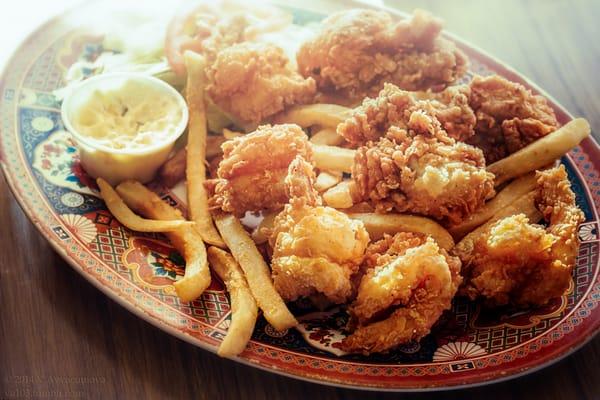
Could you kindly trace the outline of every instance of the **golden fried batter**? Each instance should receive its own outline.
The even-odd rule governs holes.
[[[365,264],[370,266],[360,283],[357,296],[350,308],[351,321],[350,326],[355,331],[341,343],[345,351],[367,354],[388,351],[401,344],[419,340],[430,332],[431,328],[445,310],[450,308],[452,300],[461,281],[460,272],[460,260],[456,257],[450,256],[431,239],[420,234],[410,233],[399,233],[393,236],[386,235],[383,239],[368,247]]]
[[[386,12],[360,9],[340,11],[322,21],[319,32],[313,39],[303,44],[297,55],[297,62],[301,73],[316,80],[319,90],[355,99],[376,95],[385,82],[391,82],[406,90],[442,89],[464,75],[467,69],[467,58],[453,43],[441,37],[442,22],[423,10],[416,10],[410,19],[397,22]]]
[[[202,41],[202,53],[205,57],[209,65],[213,63],[219,52],[233,45],[244,42],[248,40],[246,32],[252,25],[250,19],[241,14],[234,14],[229,16],[225,16],[214,20],[208,16],[203,19],[202,16],[198,18],[197,23],[202,24],[202,28],[210,33],[207,38]],[[214,23],[214,26],[209,25]]]
[[[313,187],[315,176],[311,165],[303,160],[300,155],[290,164],[289,173],[285,182],[290,202],[276,218],[270,241],[273,247],[272,274],[275,287],[284,300],[290,301],[319,294],[334,303],[343,303],[347,301],[352,292],[351,277],[358,269],[369,240],[369,236],[361,221],[351,219],[341,212],[329,207],[321,207],[321,199]]]
[[[310,161],[312,153],[306,134],[299,126],[293,124],[271,125],[260,126],[255,132],[227,141],[222,145],[223,153],[223,159],[220,163],[217,172],[218,178],[207,183],[208,190],[213,193],[208,205],[213,209],[219,209],[242,216],[248,211],[275,210],[282,208],[288,201],[284,183],[290,162],[299,154]]]
[[[548,228],[530,223],[523,214],[504,218],[494,223],[480,236],[476,238],[472,246],[462,242],[457,245],[453,251],[463,262],[464,285],[460,288],[460,293],[472,299],[483,298],[489,306],[511,304],[519,306],[543,305],[553,298],[561,296],[568,288],[579,247],[577,228],[585,217],[575,204],[575,197],[570,187],[564,166],[538,173],[536,204],[548,224]]]
[[[217,54],[214,62],[207,71],[207,75],[209,83],[207,89],[211,98],[220,108],[242,124],[256,124],[292,105],[308,103],[313,100],[316,90],[315,81],[311,78],[304,78],[292,68],[287,57],[281,48],[271,44],[245,42],[233,45],[222,50]]]
[[[476,133],[468,142],[482,149],[488,163],[492,163],[524,147],[528,144],[556,130],[559,125],[554,113],[544,97],[534,94],[523,86],[499,76],[495,75],[486,77],[475,76],[470,84],[470,98],[469,103],[477,118]]]
[[[361,106],[355,109],[353,117],[338,126],[338,133],[355,146],[364,144],[370,140],[378,140],[391,125],[404,126],[410,113],[417,109],[425,110],[440,121],[442,128],[454,139],[466,142],[482,149],[488,163],[492,163],[524,147],[528,144],[553,131],[559,126],[553,111],[542,96],[534,95],[522,85],[509,81],[502,77],[495,75],[486,77],[477,76],[468,84],[449,87],[439,93],[427,92],[406,92],[392,85],[386,85],[376,98],[364,100]]]
[[[438,120],[443,128],[449,136],[462,142],[474,134],[475,116],[468,103],[470,92],[469,87],[465,85],[450,87],[439,93],[411,92],[403,90],[392,84],[385,84],[383,88],[375,98],[366,98],[359,107],[353,110],[352,116],[338,126],[336,131],[354,146],[364,145],[369,141],[375,141],[382,137],[392,125],[406,129],[409,118],[414,111],[423,110]]]
[[[465,85],[447,87],[444,91],[438,93],[430,94],[429,105],[432,109],[432,113],[440,122],[442,127],[448,134],[451,137],[458,141],[465,141],[474,135],[474,129],[476,122],[476,117],[469,105],[470,91],[470,87]]]
[[[481,150],[453,139],[444,131],[427,102],[421,108],[413,102],[413,97],[407,92],[401,91],[391,85],[386,85],[380,97],[366,101],[362,109],[356,111],[352,118],[339,126],[338,131],[347,139],[355,143],[365,141],[367,145],[357,149],[352,174],[361,200],[370,202],[379,213],[392,211],[417,213],[456,223],[475,210],[494,194],[493,175],[485,170],[485,162]],[[368,141],[383,137],[375,143]]]

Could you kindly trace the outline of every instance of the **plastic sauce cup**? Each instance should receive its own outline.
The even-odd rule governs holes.
[[[89,78],[81,82],[63,101],[61,109],[62,120],[66,128],[73,136],[80,153],[80,159],[82,166],[90,176],[94,178],[101,177],[111,184],[115,185],[127,179],[133,179],[144,183],[152,180],[158,169],[167,159],[176,141],[185,131],[188,121],[188,109],[185,101],[179,92],[166,83],[156,78],[145,75],[132,73],[110,73]],[[134,80],[136,84],[142,87],[148,98],[170,96],[180,109],[180,121],[173,121],[175,126],[171,134],[149,144],[129,149],[116,149],[99,142],[88,136],[84,135],[76,129],[72,121],[87,103],[95,91],[121,87],[130,80]]]

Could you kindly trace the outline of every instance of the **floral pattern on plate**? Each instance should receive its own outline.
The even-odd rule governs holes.
[[[317,312],[310,313],[298,318],[299,324],[296,328],[302,335],[307,342],[314,347],[328,352],[337,356],[349,354],[341,349],[341,342],[346,336],[342,331],[347,322],[347,315],[345,311],[338,307],[327,311]]]
[[[95,223],[86,217],[81,215],[73,214],[65,214],[61,216],[64,222],[67,227],[73,234],[84,242],[88,244],[92,242],[96,237],[97,233],[97,229]]]
[[[136,279],[144,286],[155,289],[161,289],[171,292],[173,282],[181,278],[184,274],[185,261],[181,255],[171,246],[161,241],[152,239],[134,236],[129,238],[129,244],[128,249],[123,255],[122,259],[123,265],[132,270]]]
[[[436,350],[433,357],[433,361],[451,361],[467,359],[487,354],[486,350],[477,344],[466,342],[451,342],[440,347]]]
[[[45,179],[54,185],[70,189],[77,192],[89,195],[97,196],[97,193],[90,188],[96,188],[95,181],[82,169],[79,159],[78,151],[70,134],[66,131],[62,130],[58,130],[51,134],[35,148],[34,153],[33,167],[39,171]]]

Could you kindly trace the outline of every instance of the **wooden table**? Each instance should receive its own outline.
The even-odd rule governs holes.
[[[25,216],[9,192],[4,179],[0,179],[0,350],[0,398],[107,398],[114,399],[219,398],[286,399],[389,398],[393,396],[321,386],[275,375],[224,360],[172,337],[141,320],[99,292],[67,265],[50,247]],[[487,1],[464,0],[458,1],[405,0],[392,2],[395,6],[408,10],[418,7],[429,9],[446,20],[449,29],[507,62],[537,82],[573,113],[587,118],[596,132],[600,132],[600,45],[598,41],[597,19],[600,15],[600,3],[588,0],[574,2],[535,0],[526,2],[501,0]],[[508,382],[468,390],[403,396],[410,399],[437,398],[451,399],[480,398],[600,399],[600,338],[597,337],[572,356],[542,371]]]

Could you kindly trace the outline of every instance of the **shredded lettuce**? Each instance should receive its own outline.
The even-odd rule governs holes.
[[[58,100],[62,100],[66,94],[70,92],[77,83],[86,78],[103,73],[118,72],[131,72],[151,75],[163,80],[179,89],[183,87],[184,81],[172,72],[166,59],[164,51],[164,43],[167,26],[171,16],[168,12],[160,14],[154,10],[141,11],[139,7],[124,6],[114,12],[109,20],[104,21],[104,25],[96,28],[105,33],[101,46],[93,51],[84,52],[79,60],[70,67],[65,76],[66,87],[56,90],[54,94]]]

